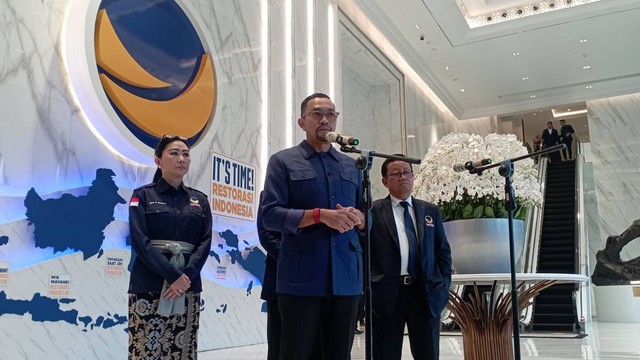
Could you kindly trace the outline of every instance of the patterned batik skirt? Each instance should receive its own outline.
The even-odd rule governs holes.
[[[129,294],[129,305],[128,320],[129,342],[128,346],[129,360],[197,360],[197,335],[199,324],[200,302],[200,293],[186,292],[185,314],[181,315],[173,315],[166,317],[156,314],[159,301],[160,293]]]

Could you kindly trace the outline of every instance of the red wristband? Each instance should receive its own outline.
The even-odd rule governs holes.
[[[315,223],[317,224],[321,222],[320,217],[320,208],[314,208],[312,213],[314,222]]]

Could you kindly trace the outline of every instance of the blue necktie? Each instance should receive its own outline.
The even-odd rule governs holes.
[[[414,276],[418,276],[417,269],[417,256],[418,252],[417,237],[412,219],[409,211],[409,203],[405,201],[399,202],[404,209],[404,221],[406,233],[408,240],[409,249],[408,264],[408,271],[410,275]]]

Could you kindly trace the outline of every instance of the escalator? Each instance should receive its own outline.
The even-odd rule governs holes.
[[[560,273],[575,274],[577,269],[576,262],[577,257],[576,230],[576,164],[576,160],[548,163],[543,223],[539,247],[538,268],[537,273]],[[535,298],[531,327],[533,331],[575,332],[578,323],[574,298],[575,284],[559,284],[544,290]]]

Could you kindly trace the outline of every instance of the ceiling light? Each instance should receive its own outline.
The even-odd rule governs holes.
[[[522,18],[539,14],[577,6],[590,4],[602,0],[544,0],[524,1],[486,0],[480,1],[454,0],[470,28],[474,28],[486,26],[490,26],[493,24]],[[490,13],[476,16],[472,15],[473,11],[465,6],[465,3],[488,3],[490,2],[517,3],[517,6],[502,8],[498,11]],[[521,3],[535,3],[535,5],[525,5]],[[478,5],[469,5],[474,9]]]
[[[530,79],[530,77],[526,76],[528,77],[523,77],[522,80],[526,80],[525,81]]]
[[[592,87],[593,86],[589,85],[585,87],[587,89],[591,89]]]
[[[572,110],[568,108],[567,111],[571,111]]]
[[[584,69],[589,69],[592,67],[590,65],[586,65],[586,66],[581,67]]]
[[[518,56],[521,54],[519,52],[515,52],[514,54],[513,52],[513,56]]]
[[[589,40],[585,39],[581,39],[580,38],[579,43],[585,43]]]
[[[556,118],[560,117],[564,117],[573,115],[586,114],[587,112],[587,110],[585,109],[581,110],[571,111],[564,112],[555,110],[556,109],[551,109],[553,117]]]
[[[417,23],[415,26],[416,29],[420,29],[420,27]]]
[[[461,88],[463,89],[460,89],[461,92],[465,92],[465,89]]]
[[[451,69],[447,66],[445,66],[445,70],[448,71]]]
[[[530,95],[530,98],[536,98],[536,95]]]

